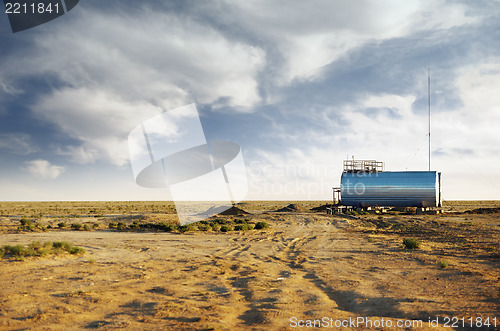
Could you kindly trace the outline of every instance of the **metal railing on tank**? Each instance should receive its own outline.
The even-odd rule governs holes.
[[[346,172],[384,172],[384,162],[373,160],[343,160],[343,171]]]

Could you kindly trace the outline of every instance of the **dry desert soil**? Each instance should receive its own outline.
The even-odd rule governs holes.
[[[197,226],[168,232],[131,225],[145,223],[176,223],[172,203],[163,202],[0,202],[0,246],[61,241],[84,248],[86,253],[37,256],[4,256],[0,261],[0,330],[114,330],[295,330],[321,326],[327,329],[432,330],[456,328],[490,330],[500,329],[499,301],[500,297],[500,201],[448,202],[445,209],[450,212],[440,215],[418,215],[395,212],[382,215],[374,214],[334,215],[309,210],[326,202],[246,202],[237,206],[251,214],[217,216],[219,222],[269,223],[268,229],[222,232],[209,226],[195,232]],[[422,245],[417,249],[405,249],[403,238],[416,238]],[[72,223],[88,224],[90,231],[71,230]],[[19,227],[23,218],[33,222],[31,228]],[[123,222],[121,230],[107,225],[111,223]],[[291,203],[297,207],[277,212]],[[57,226],[62,222],[69,224],[64,229]]]

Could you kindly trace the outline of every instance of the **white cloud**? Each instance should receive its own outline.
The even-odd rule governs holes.
[[[104,160],[119,166],[124,165],[128,159],[127,137],[130,131],[145,120],[162,112],[162,109],[144,101],[132,102],[124,101],[120,96],[104,90],[94,90],[85,88],[77,89],[66,88],[41,98],[37,105],[33,110],[36,115],[59,126],[69,136],[83,142],[78,146],[70,146],[63,148],[59,147],[59,153],[65,155],[71,155],[73,161],[80,163],[90,163],[99,160]]]
[[[317,128],[308,128],[299,132],[286,126],[270,134],[276,139],[287,142],[289,147],[278,153],[263,150],[259,150],[250,176],[254,194],[260,190],[266,193],[286,189],[308,189],[304,191],[293,191],[295,197],[324,199],[329,199],[326,182],[336,187],[339,183],[342,161],[348,153],[359,159],[374,159],[385,162],[388,171],[428,170],[428,158],[427,113],[414,113],[415,95],[373,94],[364,97],[357,102],[345,105],[342,109],[340,118],[317,117],[321,112],[307,112],[307,116],[318,118],[322,125]],[[498,170],[498,156],[500,152],[500,98],[497,90],[500,85],[500,59],[496,58],[489,61],[462,68],[454,84],[458,89],[463,104],[458,109],[446,110],[434,109],[432,117],[432,169],[443,173],[443,195],[445,199],[495,199],[500,193],[500,174]],[[304,181],[289,170],[305,168],[310,176]],[[339,113],[334,110],[324,109],[322,114]],[[319,196],[313,194],[318,187],[324,187]],[[333,173],[322,171],[317,169],[330,169]]]
[[[21,155],[27,155],[38,151],[38,149],[33,142],[30,135],[21,133],[5,133],[0,135],[0,150],[6,151],[10,153]]]
[[[34,36],[34,47],[4,56],[0,68],[0,91],[11,96],[21,93],[19,83],[33,77],[44,77],[56,86],[29,105],[38,118],[54,124],[78,143],[57,145],[57,152],[79,163],[91,163],[103,160],[122,167],[128,160],[126,137],[132,128],[165,110],[173,109],[194,101],[214,107],[228,107],[237,111],[250,111],[262,102],[259,90],[265,90],[267,100],[279,101],[279,97],[270,92],[297,80],[313,80],[322,74],[324,67],[344,57],[365,44],[409,36],[419,38],[429,32],[431,44],[449,36],[446,30],[477,22],[481,17],[469,16],[466,5],[439,0],[403,2],[399,1],[340,1],[320,0],[315,2],[272,0],[242,1],[221,1],[216,4],[199,2],[182,13],[127,9],[120,12],[100,11],[84,6],[73,12],[67,25],[51,25],[51,32]],[[392,170],[427,169],[426,116],[414,113],[412,107],[416,95],[368,94],[349,105],[335,104],[325,107],[311,99],[311,108],[298,115],[288,110],[286,102],[279,105],[290,114],[284,123],[273,114],[268,115],[278,124],[274,134],[282,144],[280,153],[259,150],[258,157],[262,167],[288,166],[285,176],[262,176],[258,170],[253,179],[284,186],[295,180],[290,169],[308,169],[292,191],[305,193],[299,184],[312,182],[334,187],[339,180],[334,176],[326,181],[317,168],[332,167],[338,170],[347,152],[361,158],[381,159]],[[433,145],[441,154],[435,157],[436,167],[457,175],[455,183],[466,183],[457,174],[466,172],[463,166],[457,167],[451,152],[465,151],[479,157],[468,161],[473,167],[481,169],[481,162],[486,161],[490,172],[497,174],[494,157],[498,155],[499,100],[496,91],[500,84],[497,59],[491,63],[465,68],[456,82],[464,107],[448,112],[436,112],[433,118]],[[28,136],[0,136],[0,148],[21,151],[26,155],[35,151]],[[55,178],[65,169],[43,160],[27,163],[26,170],[40,177]],[[381,50],[380,54],[391,56],[391,50]],[[360,83],[360,92],[371,88]],[[424,56],[427,39],[421,45]],[[315,119],[317,127],[309,126]],[[328,198],[319,194],[313,198]]]
[[[472,24],[477,22],[483,17],[471,16],[467,15],[467,7],[465,4],[457,3],[451,3],[444,0],[429,0],[421,2],[421,10],[412,18],[411,23],[414,30],[445,30],[460,26]]]
[[[344,157],[348,153],[359,159],[377,159],[385,162],[388,170],[418,170],[425,169],[427,162],[425,154],[427,127],[427,117],[413,113],[412,106],[416,97],[411,95],[380,94],[382,95],[369,95],[355,103],[344,106],[340,115],[346,129],[341,132],[333,132],[327,135],[329,140],[333,142],[336,150]],[[418,158],[413,157],[418,151]]]
[[[322,67],[337,60],[351,50],[374,38],[381,39],[400,35],[403,27],[407,25],[408,18],[416,12],[419,7],[398,1],[371,2],[333,1],[324,0],[315,2],[270,0],[271,1],[254,1],[226,2],[229,9],[228,17],[220,17],[228,23],[243,26],[247,33],[251,33],[264,42],[275,52],[279,54],[280,59],[283,63],[272,63],[273,68],[274,81],[280,85],[285,85],[296,79],[309,79],[314,78]]]
[[[41,159],[30,161],[26,161],[24,170],[29,172],[33,176],[42,179],[56,179],[65,169],[61,166],[52,165],[49,161]]]
[[[468,67],[462,69],[455,83],[459,91],[463,106],[453,111],[439,113],[433,116],[433,139],[435,148],[439,148],[441,153],[435,160],[457,179],[453,186],[457,192],[466,189],[477,193],[478,198],[497,197],[500,193],[500,174],[498,168],[498,155],[500,155],[500,131],[500,98],[498,94],[498,87],[500,83],[500,58],[494,58],[487,62]]]
[[[331,188],[339,186],[343,160],[353,155],[358,159],[374,159],[385,162],[387,170],[397,171],[406,170],[427,170],[427,117],[414,113],[412,107],[416,97],[412,95],[380,94],[382,95],[367,95],[357,102],[338,108],[308,109],[303,120],[317,123],[315,127],[305,126],[301,131],[289,126],[294,123],[287,123],[283,126],[278,126],[268,133],[270,139],[276,139],[287,147],[278,152],[273,152],[260,148],[250,163],[249,179],[251,186],[250,196],[256,200],[258,193],[262,193],[268,199],[330,199],[332,193]],[[280,189],[285,195],[279,196]]]
[[[287,65],[282,74],[282,84],[286,84],[295,79],[313,79],[320,73],[322,68],[338,59],[352,49],[367,40],[367,38],[348,31],[340,31],[337,33],[329,33],[300,36],[296,36],[287,43],[283,43],[281,51],[286,55],[287,61]]]
[[[462,100],[462,106],[457,109],[438,113],[433,116],[433,135],[443,151],[448,151],[468,149],[473,151],[477,160],[483,163],[482,167],[487,167],[491,170],[497,170],[496,163],[492,161],[500,155],[500,131],[500,97],[498,93],[498,87],[500,83],[500,57],[485,63],[479,63],[469,67],[463,68],[455,82]],[[483,162],[489,159],[493,162]]]
[[[338,1],[320,0],[313,3],[299,0],[288,1],[276,0],[262,0],[260,1],[225,1],[227,13],[214,12],[229,26],[235,25],[243,28],[247,34],[251,34],[268,45],[270,51],[279,55],[270,66],[275,84],[286,85],[295,79],[314,79],[320,74],[323,67],[334,62],[370,41],[379,41],[406,36],[419,31],[444,30],[459,26],[476,22],[478,18],[465,15],[467,6],[442,0],[404,2],[396,0],[374,1]],[[209,11],[214,9],[204,8]]]
[[[71,161],[80,164],[88,164],[93,163],[100,159],[106,159],[105,156],[109,156],[109,151],[105,146],[104,150],[99,150],[89,142],[86,142],[81,145],[77,146],[64,146],[66,147],[57,146],[56,151],[57,155],[62,155],[70,157]],[[108,160],[113,164],[118,165],[122,165],[123,161],[124,155],[117,157],[119,158]]]
[[[75,11],[69,26],[54,30],[43,38],[33,40],[35,47],[29,52],[14,54],[4,60],[0,72],[10,83],[33,76],[56,76],[63,85],[38,98],[30,107],[38,118],[55,124],[72,138],[79,140],[81,144],[59,147],[60,154],[71,155],[73,162],[88,163],[103,159],[116,165],[124,165],[128,159],[126,139],[130,130],[148,118],[195,101],[202,104],[211,104],[213,108],[228,106],[237,111],[247,111],[260,101],[256,77],[265,60],[264,52],[253,46],[228,40],[219,32],[192,19],[146,9],[121,15],[110,15],[100,11],[91,11],[83,7]]]
[[[209,104],[225,99],[225,105],[245,109],[259,102],[256,77],[264,62],[265,56],[263,51],[253,46],[227,40],[224,35],[209,26],[198,23],[195,18],[177,16],[173,13],[154,12],[150,9],[133,10],[129,13],[111,14],[81,7],[73,16],[69,26],[52,31],[50,35],[34,40],[36,47],[27,55],[17,54],[6,61],[8,65],[3,67],[4,75],[16,77],[28,75],[53,74],[72,87],[105,88],[129,101],[147,101],[166,109],[176,108],[192,101],[193,96],[198,102]]]
[[[17,95],[22,93],[23,91],[12,86],[6,83],[0,78],[0,89],[5,93],[8,95],[13,96]]]

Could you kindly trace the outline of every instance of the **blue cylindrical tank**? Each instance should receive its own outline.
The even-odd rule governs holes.
[[[377,206],[392,207],[441,207],[441,173],[434,171],[417,171],[395,172],[343,172],[341,178],[341,203],[346,206],[363,207]]]

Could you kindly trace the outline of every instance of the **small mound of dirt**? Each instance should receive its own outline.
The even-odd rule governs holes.
[[[213,215],[220,214],[226,210],[227,206],[212,206],[207,210],[196,215],[201,216],[209,216]]]
[[[303,207],[297,204],[289,204],[289,205],[283,208],[276,210],[276,212],[306,212],[307,210]]]
[[[200,216],[209,215],[230,215],[237,216],[249,214],[249,213],[244,210],[234,206],[228,208],[228,206],[219,206],[217,207],[213,206],[215,207],[210,207],[209,209],[202,213],[197,214]]]
[[[240,215],[244,215],[249,214],[249,213],[242,209],[234,206],[218,214],[223,215],[233,215],[237,216]]]

